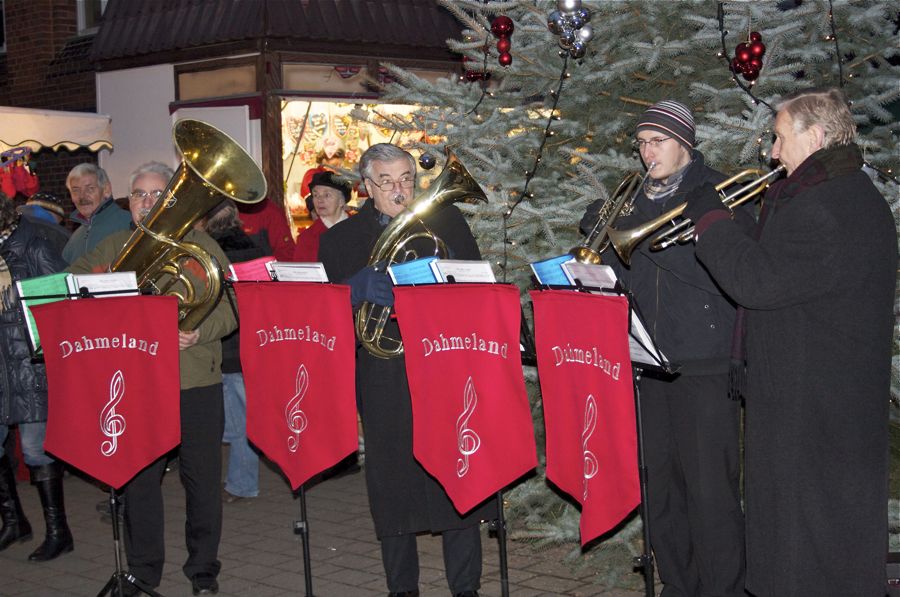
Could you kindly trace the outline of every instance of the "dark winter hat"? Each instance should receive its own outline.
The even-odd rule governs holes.
[[[695,127],[693,115],[688,107],[681,103],[671,100],[664,100],[653,105],[642,114],[636,128],[636,133],[642,130],[654,130],[674,138],[689,150],[695,145]]]
[[[64,220],[66,216],[66,212],[62,204],[62,201],[52,194],[44,192],[39,192],[30,196],[26,201],[26,205],[36,205],[58,216]]]
[[[341,181],[335,174],[329,171],[325,171],[314,174],[308,186],[311,192],[315,186],[327,186],[339,190],[344,196],[344,202],[350,201],[351,191],[350,183]]]

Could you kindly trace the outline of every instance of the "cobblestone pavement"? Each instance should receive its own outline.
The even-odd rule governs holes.
[[[221,552],[220,596],[260,596],[305,595],[301,539],[293,531],[294,521],[299,518],[299,503],[280,474],[265,465],[260,468],[260,497],[224,504],[224,523]],[[115,565],[111,524],[102,521],[94,506],[108,494],[73,473],[65,479],[66,505],[75,542],[75,550],[49,563],[28,563],[27,556],[36,546],[45,529],[36,490],[22,481],[17,487],[26,513],[34,528],[35,538],[0,552],[0,596],[97,595],[114,571]],[[357,473],[316,483],[306,491],[310,536],[314,596],[318,597],[361,597],[386,595],[380,552],[369,513],[363,473]],[[576,570],[561,559],[571,548],[535,551],[530,545],[510,541],[508,551],[510,596],[523,597],[556,595],[579,596],[639,597],[643,592],[602,586],[592,570]],[[190,583],[180,570],[187,554],[184,543],[184,492],[175,471],[166,475],[163,484],[166,508],[165,532],[167,562],[159,592],[167,596],[191,595]],[[433,597],[449,595],[444,576],[440,537],[424,536],[419,538],[422,597]],[[500,596],[498,542],[484,531],[484,572],[480,594],[484,597]]]

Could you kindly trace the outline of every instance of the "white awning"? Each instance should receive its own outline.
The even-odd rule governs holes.
[[[62,147],[71,151],[83,147],[95,151],[112,149],[111,120],[109,116],[91,113],[33,109],[0,106],[0,152],[19,147],[29,147],[33,152],[45,147],[56,150]]]

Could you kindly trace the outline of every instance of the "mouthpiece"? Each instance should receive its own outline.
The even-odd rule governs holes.
[[[399,205],[403,203],[405,198],[402,194],[398,193],[392,197],[392,201],[396,204]]]
[[[647,171],[648,169],[648,172],[652,170],[657,164],[656,162],[651,162],[648,166]]]

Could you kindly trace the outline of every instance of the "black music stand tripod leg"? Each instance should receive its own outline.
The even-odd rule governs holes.
[[[643,553],[635,557],[633,561],[635,568],[642,568],[645,579],[645,597],[655,597],[655,574],[650,535],[649,508],[647,476],[647,469],[644,456],[644,441],[639,384],[643,371],[640,367],[633,367],[633,377],[638,448],[638,458],[639,480],[641,499],[640,512],[643,529]]]
[[[500,571],[501,597],[509,597],[509,579],[507,555],[507,541],[506,524],[503,511],[503,502],[502,491],[498,491],[496,497],[498,504],[498,518],[489,521],[489,531],[496,533],[499,547]]]
[[[293,528],[295,534],[301,535],[302,551],[304,570],[305,593],[306,597],[313,597],[312,579],[310,549],[308,517],[307,519],[305,487],[302,484],[297,491],[297,493],[300,503],[300,519],[295,521]]]
[[[112,524],[115,560],[115,571],[109,580],[96,597],[107,595],[118,597],[128,594],[132,595],[143,594],[153,597],[161,597],[161,595],[131,574],[125,571],[122,566],[120,532],[118,509],[118,502],[115,489],[110,486],[110,495],[109,499]]]

